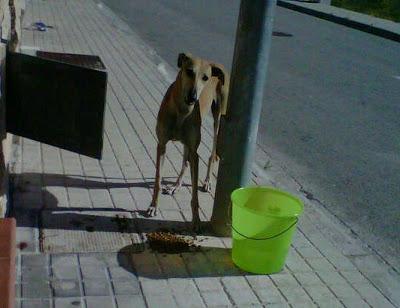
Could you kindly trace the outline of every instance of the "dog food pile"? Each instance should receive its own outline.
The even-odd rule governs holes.
[[[163,253],[178,253],[190,251],[194,248],[197,248],[197,245],[195,245],[193,240],[167,231],[156,231],[147,234],[147,238],[150,248],[155,251]]]

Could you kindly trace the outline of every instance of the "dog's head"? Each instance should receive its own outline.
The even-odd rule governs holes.
[[[205,85],[212,76],[218,77],[223,85],[224,81],[224,74],[222,70],[218,67],[206,61],[186,53],[180,53],[178,57],[178,67],[180,68],[182,91],[184,95],[184,100],[187,105],[193,105],[198,99]]]

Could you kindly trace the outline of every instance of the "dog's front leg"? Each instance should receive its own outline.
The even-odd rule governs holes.
[[[192,188],[192,198],[191,202],[192,214],[192,226],[194,231],[197,232],[200,230],[199,204],[198,197],[198,167],[199,159],[198,155],[196,151],[193,151],[189,152],[189,159],[191,172]]]
[[[172,195],[177,191],[179,190],[182,184],[184,174],[189,164],[188,157],[188,147],[186,146],[184,146],[184,151],[183,156],[182,167],[180,173],[174,186],[170,186],[166,187],[163,189],[163,193],[170,195]]]
[[[165,144],[161,144],[159,143],[157,147],[157,151],[156,170],[156,174],[154,188],[152,201],[147,211],[147,215],[149,216],[153,216],[157,215],[157,208],[159,195],[161,184],[163,167],[166,149],[166,145]]]

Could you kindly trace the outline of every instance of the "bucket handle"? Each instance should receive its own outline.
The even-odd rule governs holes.
[[[247,239],[256,240],[267,240],[275,238],[283,234],[288,231],[294,226],[296,225],[298,221],[298,217],[295,217],[295,221],[288,227],[284,230],[277,234],[269,237],[261,238],[255,238],[249,237],[243,234],[237,230],[233,227],[233,223],[231,226],[234,231],[243,237]]]

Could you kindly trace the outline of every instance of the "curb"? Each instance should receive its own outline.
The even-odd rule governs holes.
[[[384,20],[359,13],[335,7],[333,9],[329,6],[321,4],[309,3],[294,3],[290,1],[282,0],[278,0],[277,5],[285,8],[326,20],[352,28],[397,42],[400,42],[400,25],[394,22]],[[367,19],[364,21],[361,19]]]

